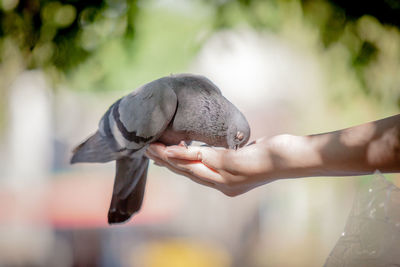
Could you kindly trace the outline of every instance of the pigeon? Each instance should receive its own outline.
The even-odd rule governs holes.
[[[102,163],[116,160],[116,172],[111,202],[108,214],[108,224],[125,222],[135,213],[139,211],[142,205],[149,161],[144,152],[151,143],[160,142],[166,145],[189,144],[193,141],[203,142],[210,146],[223,147],[236,150],[246,144],[250,136],[250,127],[244,115],[230,102],[222,95],[220,89],[206,77],[192,74],[176,74],[155,80],[146,84],[112,104],[100,120],[97,131],[74,149],[71,164],[81,162],[93,162]]]

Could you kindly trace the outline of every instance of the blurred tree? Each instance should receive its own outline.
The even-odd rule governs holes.
[[[400,28],[400,1],[394,0],[357,1],[334,0],[330,0],[335,6],[343,11],[348,19],[353,20],[357,19],[365,15],[370,15],[378,19],[381,23],[394,25]],[[304,3],[312,1],[309,0],[303,0]]]
[[[291,6],[300,4],[302,20],[318,30],[320,41],[326,51],[335,46],[339,45],[345,48],[349,57],[343,58],[354,72],[361,86],[348,88],[348,91],[361,90],[363,94],[377,100],[396,102],[400,109],[400,76],[393,73],[400,73],[400,0],[368,1],[320,0],[300,0],[296,1],[274,0],[269,1],[255,0],[229,0],[221,1],[203,0],[206,4],[214,6],[215,11],[214,22],[215,29],[227,28],[232,27],[239,22],[245,21],[255,29],[266,29],[279,33],[285,25],[284,21],[296,15]]]
[[[182,20],[166,33],[165,26],[150,20],[152,24],[148,26],[142,25],[141,37],[137,38],[137,19],[143,11],[145,4],[164,1],[114,0],[0,0],[0,62],[15,52],[24,68],[40,68],[50,70],[55,75],[72,69],[77,70],[76,66],[88,59],[90,55],[96,55],[85,71],[93,76],[92,80],[88,79],[85,85],[87,89],[95,78],[99,87],[104,86],[111,89],[114,82],[104,85],[103,81],[114,80],[105,76],[110,75],[128,77],[122,68],[130,67],[139,71],[143,69],[132,65],[131,61],[143,64],[151,64],[141,54],[148,56],[147,50],[164,56],[166,50],[165,39],[161,40],[159,36],[182,34],[173,38],[188,39],[185,35],[208,30],[208,25],[191,27],[188,23],[192,18],[172,14],[168,19],[173,20],[177,17]],[[214,31],[226,28],[232,28],[243,22],[256,29],[262,30],[266,29],[278,33],[284,30],[286,20],[292,19],[316,29],[322,48],[329,51],[338,46],[343,47],[348,55],[341,58],[358,79],[360,86],[354,86],[347,91],[359,91],[373,99],[396,99],[400,107],[400,77],[392,74],[400,71],[400,35],[398,29],[400,25],[400,1],[396,0],[350,2],[342,0],[272,0],[268,1],[258,0],[198,0],[190,2],[193,7],[200,3],[212,10],[207,18],[213,21]],[[159,16],[155,19],[161,21],[169,16],[153,9],[154,14],[146,14],[146,16]],[[168,68],[175,71],[165,59],[161,64],[163,72]],[[185,2],[178,2],[171,9],[179,9],[178,5],[190,5]],[[99,52],[104,54],[113,52],[115,56],[98,56]],[[178,52],[174,53],[167,52],[171,58],[177,58]],[[122,48],[115,40],[129,45]],[[122,65],[123,61],[129,61],[129,65]],[[153,68],[159,68],[155,63],[151,62]],[[298,13],[299,8],[301,18],[297,19]],[[82,73],[79,77],[84,77],[87,73]],[[168,47],[170,51],[177,47]],[[138,46],[131,45],[137,41]],[[116,71],[117,65],[122,67]],[[187,58],[185,54],[179,56]]]
[[[133,40],[135,36],[136,19],[138,12],[138,0],[87,0],[83,1],[75,0],[0,0],[0,130],[5,127],[6,119],[8,93],[9,85],[19,73],[25,69],[40,69],[45,70],[53,82],[59,81],[63,73],[74,68],[87,59],[98,50],[109,40],[120,39],[127,41]]]
[[[63,0],[59,1],[51,0],[2,0],[0,12],[0,36],[2,43],[6,40],[18,47],[24,59],[24,63],[27,68],[41,68],[52,64],[61,70],[70,69],[83,61],[105,41],[111,38],[117,38],[124,37],[130,39],[134,38],[135,28],[135,18],[138,11],[137,0]]]

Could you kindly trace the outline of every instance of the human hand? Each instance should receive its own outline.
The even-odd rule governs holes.
[[[270,158],[270,153],[269,149],[271,141],[264,138],[256,141],[249,145],[235,151],[230,149],[192,146],[186,147],[182,145],[176,146],[166,146],[160,143],[151,144],[145,154],[158,165],[164,166],[178,174],[183,175],[200,184],[214,188],[229,196],[235,196],[244,193],[257,186],[273,181],[272,175],[274,167]]]
[[[306,136],[298,136],[285,134],[259,140],[236,151],[222,148],[173,146],[167,147],[159,143],[151,144],[146,153],[148,157],[154,160],[156,164],[164,166],[177,173],[188,177],[198,183],[217,189],[229,196],[234,196],[244,193],[253,188],[281,178],[293,178],[319,176],[346,176],[363,175],[372,173],[377,169],[385,173],[400,172],[400,157],[399,153],[400,135],[400,114],[394,116],[337,131]]]

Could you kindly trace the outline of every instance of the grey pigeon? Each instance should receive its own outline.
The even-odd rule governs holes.
[[[144,153],[149,143],[160,142],[166,145],[177,145],[182,141],[190,144],[191,141],[200,141],[212,146],[218,146],[233,149],[244,146],[248,141],[250,134],[250,130],[247,120],[239,110],[223,96],[217,86],[205,77],[191,74],[180,74],[161,78],[146,84],[133,92],[115,102],[102,117],[97,131],[85,141],[74,149],[71,163],[84,162],[106,162],[116,160],[116,174],[111,203],[108,214],[108,220],[110,224],[123,222],[129,219],[134,213],[139,211],[142,204],[146,181],[149,160]]]

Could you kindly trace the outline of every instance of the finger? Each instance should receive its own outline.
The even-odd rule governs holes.
[[[166,146],[164,144],[160,143],[152,143],[154,144],[150,144],[145,153],[150,155],[156,156],[161,159],[166,160],[167,158],[165,154],[166,150]]]
[[[151,149],[147,149],[145,152],[145,155],[151,159],[153,159],[154,157],[158,157],[162,156],[156,153]]]
[[[216,183],[221,183],[222,179],[221,175],[216,171],[209,168],[199,161],[191,161],[176,159],[171,159],[165,160],[149,152],[151,158],[158,164],[169,168],[176,172],[180,171],[179,174],[184,175],[197,180],[202,180],[202,181],[215,184]]]
[[[212,180],[204,179],[197,177],[192,173],[184,169],[180,169],[180,168],[168,163],[169,162],[164,161],[161,159],[154,156],[152,156],[155,165],[159,166],[163,166],[166,167],[173,172],[183,176],[185,176],[197,183],[206,186],[216,188],[216,184]]]
[[[157,166],[162,167],[166,166],[167,162],[153,156],[149,156],[148,155],[149,159],[153,160],[153,164]]]
[[[175,168],[179,169],[197,177],[201,179],[202,180],[214,183],[221,183],[223,180],[222,176],[216,171],[208,167],[201,162],[199,161],[190,161],[178,159],[174,159],[170,158],[169,160],[168,158],[168,164],[169,164]]]
[[[156,156],[164,160],[167,160],[168,156],[166,153],[169,150],[166,150],[172,147],[184,149],[186,152],[187,147],[184,142],[185,141],[181,141],[178,145],[168,147],[161,143],[154,143],[149,146],[145,153],[149,153],[154,156]]]
[[[145,151],[145,155],[150,159],[154,160],[154,162],[157,158],[158,159],[161,161],[161,158],[157,157],[157,155],[153,154],[150,150],[146,150],[148,151]]]
[[[222,168],[223,164],[223,157],[227,150],[225,149],[221,149],[206,147],[199,147],[191,146],[187,148],[176,146],[170,146],[165,149],[165,156],[170,159],[172,158],[177,159],[192,161],[200,161],[210,168],[218,171],[218,170]]]
[[[198,175],[200,175],[204,178],[211,177],[214,179],[220,179],[221,175],[225,175],[227,172],[232,174],[237,172],[235,170],[237,166],[237,155],[242,149],[234,151],[222,148],[202,147],[191,146],[187,148],[180,146],[166,146],[160,143],[152,143],[146,152],[149,156],[157,156],[159,161],[163,161],[163,165],[167,160],[171,163],[173,159],[202,162],[208,169],[206,173],[203,169],[196,169]],[[218,176],[212,175],[211,171],[218,174]],[[195,171],[190,169],[186,171]],[[178,167],[182,168],[182,166],[174,166]],[[219,183],[221,180],[218,180]]]

